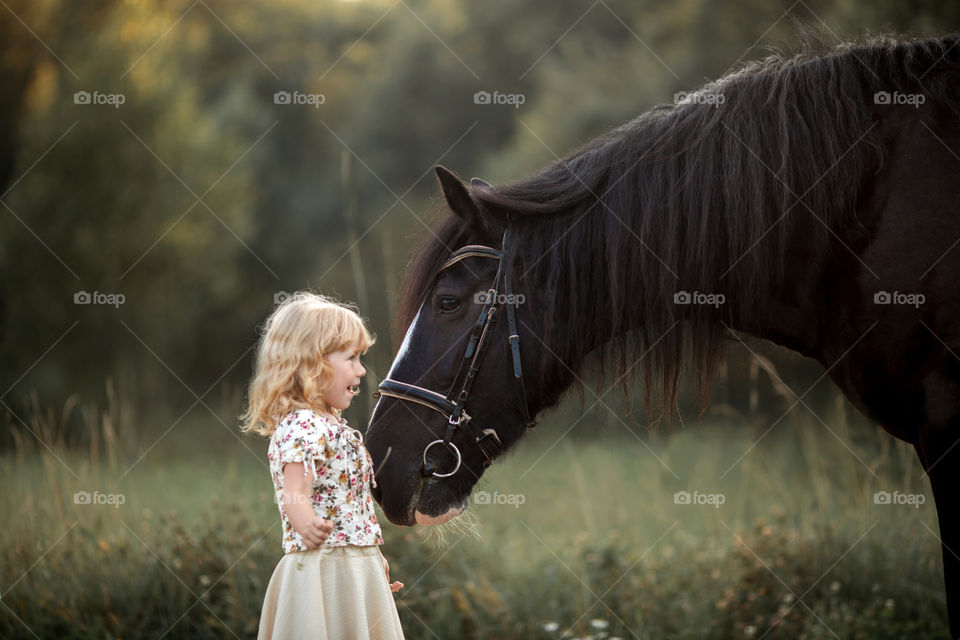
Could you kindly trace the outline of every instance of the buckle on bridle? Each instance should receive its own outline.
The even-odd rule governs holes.
[[[501,441],[495,430],[491,428],[487,428],[482,430],[481,434],[474,439],[483,454],[484,459],[483,464],[484,469],[490,467],[500,451],[504,448]],[[492,438],[493,442],[487,443],[488,438]],[[491,443],[493,447],[493,451],[489,451]]]
[[[502,448],[502,443],[498,435],[494,429],[490,428],[482,429],[482,435],[476,438],[476,442],[479,444],[483,441],[491,437],[496,441],[496,445]]]

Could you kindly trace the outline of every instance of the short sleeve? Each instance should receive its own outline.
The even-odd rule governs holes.
[[[325,421],[309,410],[300,410],[291,415],[279,424],[277,428],[277,444],[279,452],[279,463],[281,471],[285,463],[304,463],[304,476],[309,468],[315,481],[317,478],[316,461],[326,462],[328,450],[327,439],[328,434]]]

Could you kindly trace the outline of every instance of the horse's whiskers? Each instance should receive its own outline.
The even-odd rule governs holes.
[[[477,539],[481,538],[479,524],[481,519],[475,514],[466,510],[464,512],[444,524],[424,528],[427,532],[426,541],[437,551],[450,547],[449,536],[464,535],[471,535]]]

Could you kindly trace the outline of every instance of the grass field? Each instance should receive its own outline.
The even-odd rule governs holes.
[[[767,432],[770,422],[704,418],[704,422],[653,435],[592,413],[561,437],[580,414],[576,408],[563,409],[486,473],[465,519],[437,530],[384,527],[384,552],[391,561],[393,577],[406,583],[396,602],[408,638],[918,638],[947,633],[938,530],[932,497],[912,448],[873,428],[849,427],[841,404],[823,416],[826,426],[805,412],[794,412]],[[0,638],[255,638],[263,592],[281,552],[279,522],[265,459],[266,440],[235,438],[207,412],[191,413],[153,448],[154,436],[122,437],[122,411],[95,416],[98,447],[79,451],[59,439],[53,415],[30,422],[49,450],[22,428],[23,444],[0,459],[4,524],[0,538]],[[878,490],[894,496],[887,505],[874,500]],[[88,505],[74,502],[77,491],[91,494]]]

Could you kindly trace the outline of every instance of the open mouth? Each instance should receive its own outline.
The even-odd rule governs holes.
[[[348,387],[348,391],[353,395],[356,395],[360,393],[360,386],[361,385],[357,384],[356,385],[352,385]]]

